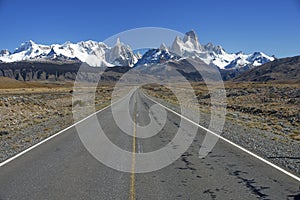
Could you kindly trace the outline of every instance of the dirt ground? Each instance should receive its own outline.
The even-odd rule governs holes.
[[[227,113],[226,117],[228,120],[232,120],[250,127],[254,127],[274,133],[274,140],[278,134],[296,140],[300,140],[300,83],[257,83],[225,82]],[[205,83],[191,83],[199,104],[199,109],[204,112],[208,113],[210,112],[211,104],[210,94]],[[143,86],[151,95],[165,100],[178,105],[178,102],[176,98],[168,88],[156,85]],[[182,94],[185,94],[185,88],[178,85],[174,87],[178,90],[182,90]],[[192,102],[186,102],[186,105],[193,104]]]
[[[72,109],[73,84],[69,82],[56,84],[52,83],[30,82],[24,82],[7,79],[1,79],[0,84],[0,161],[5,159],[22,150],[67,127],[79,120],[89,115],[92,111],[84,108],[88,106],[79,100],[74,102],[77,109],[79,112],[82,106],[83,112],[75,119],[73,118]],[[108,85],[97,87],[95,98],[95,105],[93,105],[93,110],[98,110],[110,104],[112,86]]]

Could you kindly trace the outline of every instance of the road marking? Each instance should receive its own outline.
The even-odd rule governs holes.
[[[138,149],[137,153],[142,153],[143,152],[142,145],[140,141],[141,140],[138,140],[137,145],[138,148],[137,151]]]
[[[11,157],[0,163],[0,167],[1,167],[17,158],[35,148],[48,141],[66,131],[73,127],[74,127],[78,124],[82,123],[82,122],[106,109],[115,104],[125,99],[130,93],[130,92],[122,98],[101,109],[83,119],[62,130],[47,138],[46,138],[38,143],[20,152],[12,157]]]
[[[252,156],[269,165],[289,176],[295,179],[300,182],[300,177],[297,176],[276,165],[252,152],[246,149],[231,141],[219,135],[204,127],[191,120],[184,116],[165,106],[149,97],[148,95],[144,94],[144,96],[153,102],[168,110],[173,113],[189,122],[210,133],[214,135],[224,141],[247,153]]]
[[[136,199],[135,194],[135,159],[136,143],[136,113],[134,108],[134,114],[133,112],[134,117],[133,134],[132,151],[132,157],[131,170],[131,174],[130,179],[131,177],[130,186],[130,200],[134,200]]]

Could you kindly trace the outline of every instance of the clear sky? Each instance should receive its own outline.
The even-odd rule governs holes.
[[[76,42],[90,39],[98,41],[102,41],[115,34],[129,29],[141,27],[163,27],[182,32],[186,32],[193,29],[197,32],[199,39],[202,44],[209,42],[223,46],[227,52],[242,51],[246,53],[257,51],[262,51],[270,55],[281,57],[300,55],[300,0],[202,0],[177,1],[165,0],[132,1],[128,0],[123,1],[107,0],[103,1],[79,0],[68,1],[60,0],[0,0],[0,49],[14,50],[21,43],[30,39],[40,44],[63,43],[67,41]]]

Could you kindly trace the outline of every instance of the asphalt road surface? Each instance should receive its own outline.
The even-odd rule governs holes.
[[[135,173],[135,157],[139,154],[154,151],[163,147],[171,141],[177,131],[181,118],[173,113],[166,110],[167,117],[165,125],[159,133],[149,138],[138,138],[125,133],[118,127],[113,118],[112,110],[109,106],[93,117],[87,119],[77,125],[80,130],[84,131],[92,137],[97,133],[96,119],[98,121],[106,135],[115,145],[132,154],[131,159],[117,158],[108,147],[103,149],[107,159],[111,159],[114,162],[119,162],[119,168],[131,166],[132,172],[122,172],[103,164],[92,156],[83,144],[74,126],[73,127],[2,166],[0,170],[0,200],[10,199],[14,200],[23,199],[114,199],[228,199],[300,199],[300,182],[220,139],[211,153],[203,159],[198,158],[199,149],[206,132],[199,128],[196,136],[188,150],[173,163],[161,169],[145,173]],[[139,91],[130,96],[126,97],[131,102],[129,107],[132,121],[140,126],[147,126],[152,116],[155,120],[160,117],[155,113],[147,111],[154,103]],[[115,104],[117,113],[124,114],[124,108],[128,108],[124,99]],[[140,129],[128,123],[128,131],[131,127],[133,136],[139,134]]]

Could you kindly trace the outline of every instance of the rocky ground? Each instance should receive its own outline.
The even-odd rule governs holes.
[[[73,92],[72,87],[63,87],[59,87],[35,88],[17,89],[2,89],[0,93],[0,161],[2,161],[57,132],[69,126],[74,123],[72,112],[72,96]],[[103,87],[97,89],[95,101],[97,110],[109,104],[111,92],[111,87]],[[85,110],[80,117],[82,118],[92,113],[87,113],[85,108]],[[76,102],[76,107],[85,107],[83,104]]]
[[[300,126],[299,122],[300,104],[300,84],[293,85],[285,84],[266,84],[244,83],[225,83],[226,93],[227,109],[226,120],[222,134],[226,138],[232,141],[285,168],[295,173],[300,174]],[[200,104],[201,117],[200,124],[208,128],[210,118],[210,96],[206,86],[201,83],[197,83],[193,85],[195,93]],[[178,105],[178,101],[169,89],[156,85],[144,86],[145,91],[150,95],[165,104],[179,112]],[[191,104],[186,97],[186,101],[183,106],[191,108]],[[182,94],[186,90],[178,85],[177,90],[182,90]]]

